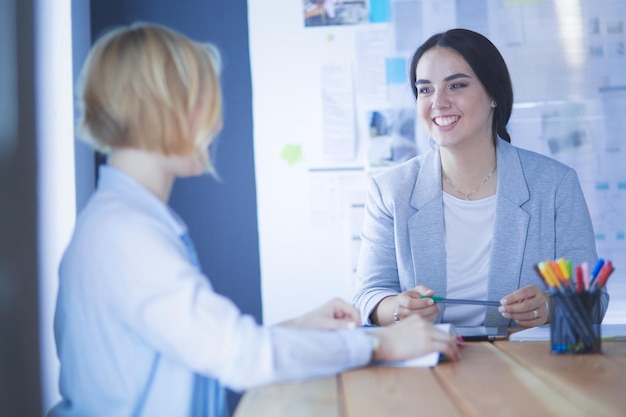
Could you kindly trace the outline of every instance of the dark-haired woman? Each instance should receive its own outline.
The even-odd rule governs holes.
[[[533,327],[549,322],[549,299],[532,267],[540,261],[565,257],[575,265],[586,261],[593,264],[597,258],[592,222],[576,173],[573,169],[545,156],[512,146],[507,127],[513,104],[513,91],[506,63],[495,46],[481,34],[466,29],[454,29],[432,36],[416,50],[412,60],[410,74],[418,118],[432,139],[433,149],[400,165],[373,176],[370,181],[363,225],[361,253],[357,269],[357,289],[353,301],[365,323],[385,325],[417,314],[433,322],[448,322],[459,326],[488,325]],[[500,306],[438,304],[423,296],[431,295],[469,299],[500,301]],[[610,296],[604,291],[594,319],[598,323],[602,321]]]

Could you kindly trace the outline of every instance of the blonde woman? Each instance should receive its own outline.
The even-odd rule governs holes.
[[[118,29],[99,40],[94,46],[83,69],[80,96],[83,106],[82,125],[84,135],[100,150],[108,153],[108,164],[100,167],[98,188],[78,218],[73,236],[62,261],[54,331],[61,365],[60,386],[62,401],[50,411],[50,416],[225,416],[224,385],[238,391],[263,383],[331,375],[350,368],[368,365],[373,360],[398,360],[440,350],[451,359],[458,359],[458,348],[452,339],[419,317],[375,332],[356,328],[360,322],[359,313],[343,300],[331,300],[312,312],[276,326],[263,327],[239,311],[230,300],[214,291],[209,278],[201,273],[185,224],[167,204],[175,178],[214,172],[207,149],[222,125],[218,54],[212,46],[197,43],[169,29],[154,25],[144,24]]]

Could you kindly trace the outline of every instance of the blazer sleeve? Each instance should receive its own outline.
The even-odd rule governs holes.
[[[592,223],[587,204],[575,170],[570,169],[563,178],[561,185],[557,188],[556,201],[556,214],[555,225],[556,248],[557,258],[563,257],[571,260],[575,266],[585,261],[591,263],[591,268],[598,258],[595,243],[595,237]],[[609,295],[605,287],[603,288],[599,304],[595,310],[593,317],[594,323],[600,323],[604,317],[609,304]]]
[[[381,192],[375,179],[370,179],[361,235],[361,245],[356,278],[356,290],[353,299],[353,304],[360,312],[364,324],[371,324],[370,315],[383,298],[400,293],[398,270],[396,260],[394,222],[392,213],[383,200]]]

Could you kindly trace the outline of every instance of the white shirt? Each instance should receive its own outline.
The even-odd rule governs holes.
[[[469,201],[458,199],[444,192],[443,196],[444,216],[444,233],[446,253],[447,282],[446,297],[479,300],[486,300],[488,285],[488,272],[491,250],[496,199],[495,195],[482,200]],[[483,324],[487,307],[483,306],[456,304],[443,305],[444,310],[442,321],[461,326],[471,326]]]
[[[230,300],[214,292],[209,280],[189,262],[186,248],[180,237],[187,228],[169,208],[133,179],[115,168],[102,166],[98,188],[77,220],[75,231],[60,268],[60,281],[55,322],[55,334],[58,354],[61,362],[60,389],[63,400],[49,412],[51,416],[187,416],[190,411],[194,373],[209,375],[234,390],[241,390],[264,383],[329,375],[368,363],[371,353],[371,342],[361,329],[331,332],[278,327],[265,328],[257,324],[253,317],[242,314]]]

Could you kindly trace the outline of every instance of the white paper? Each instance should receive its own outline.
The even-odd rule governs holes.
[[[517,342],[529,342],[550,341],[550,324],[527,329],[511,334],[508,341]],[[614,340],[626,340],[626,324],[601,324],[601,339],[605,341]]]
[[[443,355],[439,352],[433,352],[411,359],[403,361],[379,361],[374,363],[374,365],[379,366],[406,367],[433,367],[437,365],[442,358]],[[443,324],[436,324],[435,327],[447,333],[450,333],[451,337],[458,339],[456,331],[453,325],[448,323]]]

